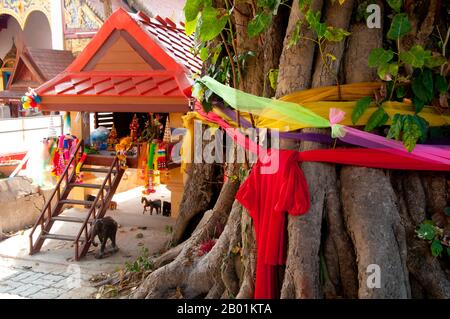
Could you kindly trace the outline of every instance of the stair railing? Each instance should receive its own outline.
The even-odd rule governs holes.
[[[73,154],[72,154],[70,159],[50,196],[47,200],[29,235],[29,244],[30,254],[34,253],[33,244],[33,236],[36,230],[39,225],[41,226],[41,236],[44,231],[46,224],[45,222],[49,223],[51,221],[52,215],[54,211],[57,207],[61,198],[61,187],[64,180],[65,184],[63,190],[66,188],[75,175],[75,169],[78,162],[81,157],[76,155],[82,150],[83,140],[80,140],[77,145]],[[56,196],[56,205],[52,208],[52,202]],[[70,178],[69,175],[69,170],[70,171]]]
[[[89,222],[93,216],[93,222],[101,215],[103,211],[107,209],[105,206],[110,198],[109,199],[110,195],[113,185],[118,177],[119,175],[120,167],[119,162],[117,157],[115,157],[100,188],[97,195],[90,208],[86,218],[76,238],[75,243],[75,256],[76,260],[79,260],[85,252],[81,251],[80,253],[80,241],[83,241],[85,246],[90,244],[91,239],[90,237],[92,229],[88,229]],[[116,170],[115,176],[112,180],[111,176],[114,169]],[[104,192],[105,190],[105,186],[109,186],[105,196]],[[84,234],[84,238],[82,239],[83,234]]]

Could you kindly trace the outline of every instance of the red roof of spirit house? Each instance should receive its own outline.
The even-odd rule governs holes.
[[[188,112],[191,86],[190,76],[201,70],[201,60],[190,52],[194,45],[193,38],[185,35],[184,29],[168,19],[151,18],[140,12],[136,14],[129,13],[122,9],[117,9],[107,20],[95,36],[83,51],[67,69],[37,89],[38,94],[42,97],[41,110],[105,112]]]

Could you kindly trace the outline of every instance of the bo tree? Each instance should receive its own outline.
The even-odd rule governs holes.
[[[352,115],[355,123],[373,99],[379,106],[370,118],[365,129],[380,134],[388,132],[388,138],[400,139],[410,151],[418,140],[425,140],[431,133],[419,113],[426,103],[441,112],[448,112],[449,62],[447,56],[449,40],[449,2],[445,0],[391,0],[385,1],[327,0],[187,0],[185,5],[186,31],[194,34],[198,42],[197,51],[205,62],[203,72],[226,84],[255,95],[277,98],[298,90],[348,83],[379,81],[381,89],[374,96],[359,100]],[[306,215],[288,217],[288,246],[286,266],[280,269],[281,298],[399,298],[450,298],[450,279],[448,269],[448,209],[448,188],[445,173],[410,172],[303,162],[302,167],[309,185],[311,196],[311,208]],[[254,289],[255,265],[255,240],[251,218],[234,198],[242,178],[228,178],[219,193],[213,186],[221,169],[212,164],[191,164],[178,219],[172,237],[172,248],[154,260],[156,268],[133,293],[133,297],[161,298],[173,296],[219,298],[252,298]],[[382,101],[411,99],[415,115],[395,115],[390,121],[382,106]],[[318,143],[281,140],[281,148],[308,150],[326,147]],[[379,265],[382,273],[380,289],[372,289],[366,284],[371,264]],[[194,90],[206,109],[216,97],[198,83]],[[229,165],[225,174],[235,177],[248,168]],[[303,131],[330,134],[329,129],[309,129]],[[201,220],[192,233],[193,220]],[[446,134],[442,128],[437,134]]]

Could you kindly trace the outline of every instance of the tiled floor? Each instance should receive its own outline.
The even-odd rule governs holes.
[[[168,230],[174,225],[175,219],[156,215],[142,214],[139,191],[131,191],[126,193],[118,194],[114,199],[118,204],[118,210],[108,212],[120,225],[117,235],[117,243],[120,252],[100,260],[94,258],[96,248],[92,247],[85,258],[77,263],[73,260],[74,250],[73,243],[60,241],[49,240],[45,242],[41,252],[32,256],[28,255],[28,238],[29,230],[0,242],[0,298],[35,298],[39,299],[56,298],[91,298],[96,290],[89,282],[89,278],[96,274],[104,272],[111,272],[122,267],[128,261],[134,261],[139,255],[145,246],[151,254],[157,253],[166,243],[170,235]],[[78,230],[78,224],[56,222],[52,232],[64,234],[75,234]],[[69,216],[75,216],[87,213],[83,210],[74,208],[63,212]]]

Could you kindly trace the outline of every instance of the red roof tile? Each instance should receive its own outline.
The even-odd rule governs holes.
[[[194,45],[194,38],[186,36],[183,28],[168,20],[160,18],[150,18],[141,13],[133,14],[127,12],[122,9],[117,9],[108,19],[83,51],[66,70],[37,89],[38,93],[42,96],[42,110],[69,109],[76,106],[78,109],[82,103],[91,103],[92,107],[89,111],[99,111],[94,108],[101,104],[102,111],[106,108],[105,103],[115,103],[114,111],[127,104],[127,98],[133,98],[133,103],[121,111],[133,111],[133,107],[141,110],[147,105],[151,105],[152,109],[167,97],[166,105],[173,105],[178,113],[181,109],[188,110],[191,83],[190,76],[201,70],[202,63],[200,59],[192,54],[191,49]],[[112,36],[119,36],[131,45],[129,46],[146,61],[154,60],[159,69],[155,71],[151,64],[148,71],[123,70],[127,64],[122,62],[110,62],[117,64],[109,70],[104,70],[106,64],[102,64],[102,70],[94,68],[113,44]],[[71,97],[70,101],[64,99],[65,106],[58,105],[58,97],[64,98]],[[102,97],[118,97],[114,100],[101,98]],[[83,96],[83,101],[75,99]],[[154,104],[150,98],[155,98]],[[87,97],[92,98],[86,102]],[[96,96],[101,99],[95,100]],[[167,106],[163,110],[168,110]]]
[[[145,30],[153,36],[153,38],[160,42],[160,45],[177,61],[182,64],[192,73],[200,73],[202,65],[202,60],[192,54],[192,49],[195,45],[193,36],[188,37],[185,33],[184,29],[181,25],[177,25],[169,19],[164,19],[158,16],[154,18],[147,17],[143,18],[142,13],[134,14],[129,15],[138,23],[141,28]]]
[[[67,73],[62,76],[54,80],[52,84],[47,87],[45,94],[48,96],[61,94],[74,96],[87,95],[88,91],[91,95],[104,96],[129,95],[139,97],[163,97],[166,95],[179,95],[181,98],[185,96],[177,84],[177,80],[175,75],[171,76],[156,74],[154,76],[148,75],[115,75],[113,76],[107,75],[91,77],[84,77],[80,78],[79,74]]]

